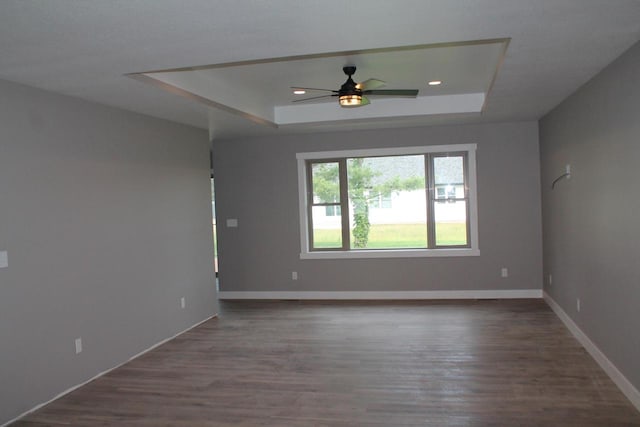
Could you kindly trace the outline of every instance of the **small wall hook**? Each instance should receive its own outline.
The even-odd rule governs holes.
[[[554,189],[556,184],[562,179],[566,177],[570,177],[570,173],[565,173],[563,174],[554,180],[551,186],[552,191]]]

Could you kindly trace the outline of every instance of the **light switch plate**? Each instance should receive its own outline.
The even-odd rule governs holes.
[[[4,268],[8,267],[8,252],[6,251],[0,251],[0,268]]]
[[[227,219],[226,221],[227,227],[238,227],[238,220],[236,219]]]

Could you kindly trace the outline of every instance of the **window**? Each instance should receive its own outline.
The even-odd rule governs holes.
[[[305,153],[298,153],[302,258],[336,258],[442,256],[478,255],[475,170],[475,144],[461,145],[413,147],[402,148]]]
[[[325,215],[328,216],[340,216],[341,214],[340,206],[326,206],[325,211]]]
[[[369,200],[369,205],[371,208],[382,209],[390,209],[392,206],[392,199],[391,195],[385,195],[379,192],[372,195]]]
[[[460,182],[461,183],[436,184],[436,201],[440,203],[449,202],[455,201],[457,194],[461,194],[462,191],[464,191],[464,183]]]

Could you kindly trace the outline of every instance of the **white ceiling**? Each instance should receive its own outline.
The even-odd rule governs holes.
[[[478,121],[537,120],[628,48],[640,39],[640,0],[361,0],[272,0],[82,0],[1,0],[0,5],[0,78],[203,128],[211,127],[215,136],[222,137],[338,129],[354,129]],[[244,62],[258,63],[266,59],[416,45],[422,45],[502,38],[511,40],[482,114],[450,114],[368,118],[345,122],[337,120],[277,128],[260,124],[225,109],[213,108],[130,78],[125,74],[205,65]],[[238,79],[253,84],[262,81],[267,88],[326,85],[331,81],[344,82],[345,76],[331,63],[331,70],[297,71],[293,75],[308,75],[309,79],[293,81],[292,73],[258,73],[247,68]],[[394,88],[395,71],[358,69],[356,82],[373,76],[388,82],[388,88]],[[269,98],[273,105],[282,104],[279,92]]]

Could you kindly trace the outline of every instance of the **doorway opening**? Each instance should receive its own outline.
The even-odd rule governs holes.
[[[215,197],[215,193],[214,178],[212,174],[211,179],[211,199],[212,213],[213,247],[213,259],[215,275],[217,280],[218,274],[218,267],[217,244],[217,237],[216,220]]]

